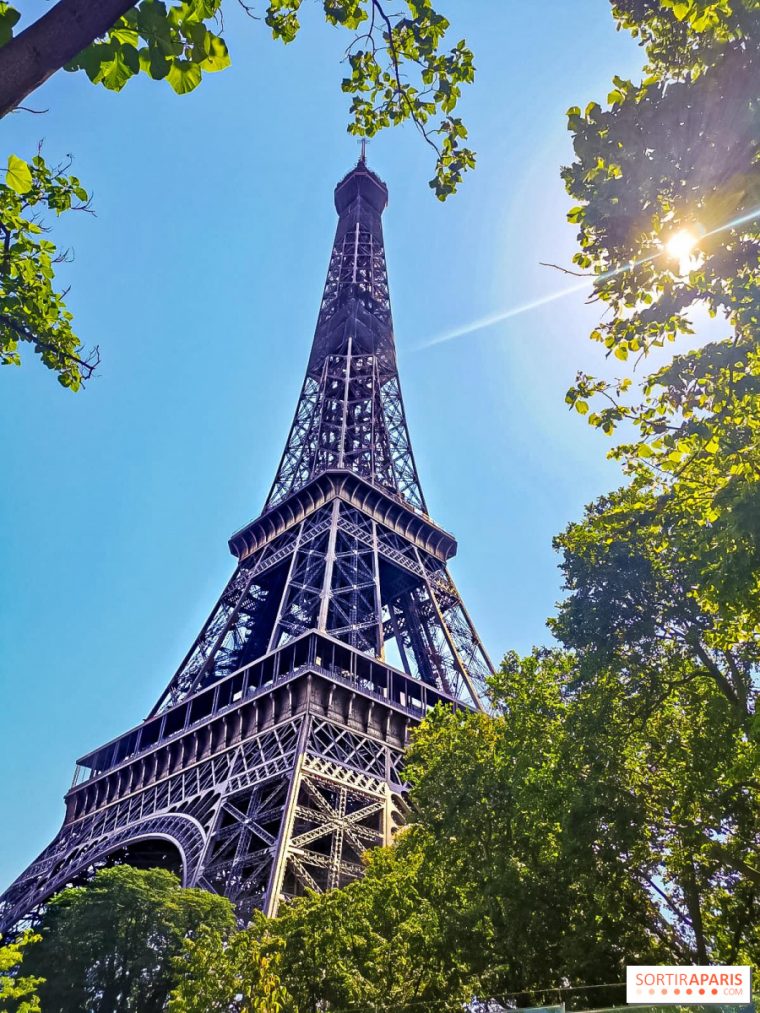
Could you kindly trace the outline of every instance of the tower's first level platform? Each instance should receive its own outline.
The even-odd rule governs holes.
[[[119,860],[175,868],[185,885],[197,885],[230,896],[244,917],[255,906],[273,914],[281,898],[342,885],[360,874],[362,850],[388,843],[404,815],[402,758],[411,728],[438,702],[459,705],[436,690],[329,637],[312,632],[164,712],[82,759],[67,799],[66,820],[57,837],[0,899],[0,931],[9,928],[69,883],[87,877],[98,865]]]

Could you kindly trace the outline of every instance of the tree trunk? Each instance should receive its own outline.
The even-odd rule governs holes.
[[[13,110],[31,93],[96,39],[106,33],[125,12],[135,5],[135,0],[59,0],[52,9],[0,49],[0,118]]]
[[[708,961],[707,947],[702,918],[700,893],[697,883],[696,872],[693,861],[689,860],[689,867],[682,884],[686,903],[689,913],[695,938],[697,962],[702,965],[706,965]]]

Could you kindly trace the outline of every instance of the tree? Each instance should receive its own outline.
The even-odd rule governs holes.
[[[41,1008],[37,990],[42,983],[42,979],[19,974],[19,969],[23,961],[25,948],[38,941],[40,937],[30,932],[26,932],[15,941],[3,946],[0,939],[0,1002],[5,1013],[40,1013]]]
[[[253,922],[248,928],[223,935],[204,927],[195,938],[185,938],[183,952],[175,958],[174,966],[178,982],[173,991],[167,1008],[170,1013],[212,1013],[217,1010],[226,1013],[286,1013],[294,1009],[291,997],[280,979],[282,942],[273,936],[267,919],[256,912]]]
[[[282,975],[298,1011],[359,1009],[400,1013],[416,1013],[424,1004],[461,1001],[462,1007],[473,994],[457,952],[445,949],[439,910],[425,884],[436,877],[436,869],[423,876],[424,849],[419,847],[415,829],[401,833],[397,847],[373,850],[367,857],[367,868],[364,877],[342,889],[320,895],[310,894],[287,906],[274,925],[284,940]]]
[[[630,486],[594,504],[557,540],[569,593],[551,626],[578,661],[577,685],[590,693],[603,692],[634,724],[627,737],[638,742],[638,763],[631,766],[628,789],[647,800],[646,818],[653,847],[645,873],[675,929],[679,952],[692,959],[756,955],[760,840],[760,806],[757,697],[760,651],[760,187],[756,126],[760,53],[760,7],[752,0],[620,0],[612,5],[618,24],[639,38],[647,53],[646,78],[638,84],[616,78],[605,110],[595,103],[568,111],[577,160],[563,172],[569,193],[580,202],[569,215],[580,226],[577,265],[595,276],[595,295],[612,313],[592,334],[620,361],[645,362],[650,351],[693,331],[692,312],[701,306],[723,321],[729,337],[679,355],[635,386],[630,375],[610,383],[580,373],[567,401],[609,435],[622,426],[628,440],[611,451],[631,477]]]
[[[629,856],[645,849],[644,799],[629,796],[624,753],[605,721],[586,721],[596,732],[581,759],[578,740],[591,730],[572,718],[578,708],[568,691],[575,670],[570,652],[538,651],[525,660],[509,655],[493,683],[495,715],[437,708],[415,733],[406,769],[410,785],[411,822],[390,847],[371,852],[363,880],[324,895],[310,895],[287,906],[272,927],[284,940],[282,979],[299,1010],[360,1008],[412,1012],[421,1004],[438,1002],[463,1009],[478,998],[518,998],[523,1005],[542,1001],[551,985],[601,985],[621,980],[626,961],[655,962],[672,954],[661,938],[669,929],[649,888],[629,870]],[[605,756],[598,769],[587,769],[596,749]],[[595,998],[620,998],[597,987]]]
[[[91,80],[117,92],[138,72],[165,81],[179,94],[187,94],[200,84],[204,72],[220,71],[231,63],[227,47],[218,30],[222,23],[222,0],[184,0],[169,7],[160,0],[59,0],[44,16],[13,37],[20,13],[8,3],[0,2],[0,116],[4,116],[59,69],[83,70]],[[436,173],[431,185],[441,200],[456,189],[465,171],[474,165],[473,152],[459,143],[468,136],[461,120],[453,115],[463,84],[473,81],[473,57],[463,40],[456,43],[448,52],[443,49],[450,23],[432,7],[432,0],[406,0],[404,13],[388,13],[380,0],[323,0],[323,12],[328,23],[354,33],[348,48],[349,75],[342,82],[343,91],[352,96],[350,132],[367,137],[388,126],[411,121],[436,152]],[[271,0],[263,5],[264,19],[274,38],[289,44],[300,30],[301,0]],[[253,16],[256,9],[241,0],[243,8]]]
[[[678,670],[678,682],[708,679],[723,698],[736,723],[737,733],[749,734],[755,721],[755,699],[760,656],[760,644],[753,629],[754,615],[740,604],[745,597],[754,597],[755,570],[739,558],[728,602],[721,607],[720,597],[704,587],[705,573],[714,570],[713,557],[721,540],[720,524],[717,533],[696,523],[689,528],[678,514],[678,489],[675,485],[672,496],[654,496],[648,486],[635,483],[590,505],[582,522],[571,525],[554,543],[563,553],[562,569],[569,594],[549,624],[556,637],[578,653],[582,679],[591,679],[614,664],[635,706],[645,708],[655,707],[669,692],[671,673]],[[745,576],[748,587],[741,587],[740,577]],[[676,502],[676,518],[670,510]]]
[[[727,338],[679,355],[635,386],[630,375],[609,383],[581,373],[567,400],[609,435],[622,426],[634,437],[612,451],[641,486],[668,497],[671,522],[689,529],[711,526],[709,538],[724,560],[748,551],[741,564],[758,559],[757,515],[760,502],[760,272],[760,165],[757,158],[757,115],[760,74],[760,7],[752,0],[619,0],[612,7],[619,25],[639,37],[649,59],[644,80],[637,84],[616,77],[606,110],[596,103],[568,111],[577,160],[563,172],[568,191],[579,203],[568,215],[580,227],[576,264],[594,277],[595,299],[605,302],[610,314],[591,335],[622,363],[632,356],[644,363],[650,350],[693,331],[692,311],[702,306],[725,323]],[[728,592],[731,579],[713,556],[714,573],[722,588],[703,572],[705,595]],[[744,580],[745,602],[757,617],[758,569],[751,584]]]
[[[281,976],[298,1010],[359,1008],[413,1011],[421,1001],[466,1004],[495,997],[529,1006],[552,1000],[560,984],[579,990],[563,996],[572,1006],[607,1005],[621,996],[605,984],[623,981],[626,963],[756,962],[760,956],[760,881],[756,858],[760,850],[760,747],[752,732],[752,715],[737,699],[757,646],[738,642],[729,648],[698,647],[707,621],[687,592],[689,579],[678,543],[667,554],[654,550],[637,490],[625,490],[602,500],[558,539],[569,593],[552,627],[564,646],[521,657],[510,653],[492,680],[493,714],[435,709],[415,733],[407,761],[412,821],[391,846],[371,853],[365,878],[340,891],[308,896],[288,906],[270,929],[284,939]]]
[[[538,650],[524,660],[510,653],[493,681],[494,715],[439,711],[428,717],[414,737],[407,770],[415,819],[424,829],[424,870],[434,869],[443,887],[434,902],[444,926],[445,948],[458,954],[482,997],[507,994],[525,1005],[540,1004],[550,985],[599,985],[622,980],[625,962],[655,962],[664,953],[656,933],[657,911],[643,886],[630,875],[626,858],[636,847],[638,837],[637,802],[615,791],[611,778],[590,776],[580,763],[571,718],[574,706],[566,691],[572,676],[572,656],[563,652]],[[620,829],[623,847],[604,846],[604,828],[613,821]],[[617,749],[606,749],[612,770],[623,762]]]
[[[412,748],[409,770],[416,818],[429,831],[426,867],[436,867],[455,893],[471,943],[461,956],[491,989],[535,986],[551,979],[602,981],[636,951],[683,961],[757,959],[760,793],[756,704],[760,637],[760,349],[758,345],[758,214],[760,198],[756,126],[760,9],[754,0],[620,0],[612,6],[619,25],[640,35],[650,62],[641,85],[617,79],[605,110],[595,103],[568,112],[577,161],[563,172],[569,193],[579,202],[569,217],[580,226],[577,266],[594,277],[594,298],[607,304],[609,314],[593,334],[621,363],[692,331],[688,311],[699,304],[725,319],[732,337],[677,358],[635,387],[630,376],[611,383],[581,374],[567,400],[607,434],[622,426],[630,441],[612,450],[631,476],[630,486],[597,502],[558,539],[568,595],[550,625],[564,649],[508,659],[493,683],[498,716],[443,715],[424,722]],[[560,909],[573,930],[563,935],[550,916]]]
[[[85,1009],[94,1013],[148,1013],[162,1011],[176,979],[172,960],[181,952],[184,939],[195,937],[203,928],[220,934],[234,927],[234,912],[228,900],[200,889],[183,889],[175,875],[160,869],[140,870],[123,865],[99,870],[89,885],[66,889],[51,900],[38,927],[42,940],[30,948],[27,959],[30,972],[46,979],[39,992],[44,1010],[50,1013],[71,1013]]]
[[[579,712],[596,713],[591,701],[605,701],[604,724],[616,727],[621,751],[630,755],[617,793],[642,800],[645,835],[640,864],[631,861],[631,872],[656,895],[676,932],[672,942],[676,955],[695,962],[720,959],[732,964],[739,953],[756,961],[760,939],[753,927],[760,922],[760,810],[760,743],[755,706],[760,665],[760,642],[751,629],[752,616],[742,607],[742,579],[753,585],[757,573],[739,558],[732,608],[723,607],[703,584],[709,566],[712,531],[671,516],[671,504],[680,502],[677,482],[671,499],[634,484],[589,506],[583,521],[572,525],[554,543],[562,552],[567,596],[549,626],[574,657],[573,691],[579,695]],[[599,734],[590,718],[583,721],[576,739],[580,753],[598,750]]]
[[[75,391],[91,377],[100,360],[97,348],[87,355],[72,327],[72,316],[65,306],[64,295],[53,288],[55,265],[68,258],[45,235],[49,231],[41,214],[44,208],[58,216],[70,210],[89,211],[89,196],[77,177],[67,175],[71,160],[53,167],[47,164],[40,151],[28,162],[12,154],[8,159],[5,181],[0,186],[0,365],[20,365],[22,345],[31,345],[47,367],[54,371],[63,386]]]
[[[463,966],[444,945],[439,916],[431,896],[421,888],[435,873],[420,874],[425,852],[413,841],[416,831],[402,834],[398,847],[377,849],[367,856],[367,875],[343,889],[321,894],[311,893],[284,906],[278,919],[270,920],[259,914],[247,929],[230,933],[204,932],[187,941],[174,965],[178,980],[168,1005],[172,1013],[200,1013],[207,1010],[278,1013],[349,1008],[414,1013],[420,1003],[466,1001],[473,995],[471,985],[463,980]]]

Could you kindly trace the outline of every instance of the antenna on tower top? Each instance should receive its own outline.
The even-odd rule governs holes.
[[[367,139],[363,136],[360,141],[361,145],[361,153],[359,161],[360,164],[365,163],[366,165],[366,153]]]

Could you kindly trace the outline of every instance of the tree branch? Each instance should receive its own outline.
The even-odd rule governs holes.
[[[707,669],[707,674],[711,677],[728,701],[735,712],[741,719],[742,723],[746,722],[748,715],[746,708],[742,704],[730,682],[701,644],[696,638],[689,638],[687,641]]]
[[[725,650],[723,653],[732,676],[734,688],[739,699],[744,708],[748,709],[749,688],[747,685],[748,680],[743,677],[730,650]]]
[[[399,59],[393,36],[393,27],[389,17],[378,0],[372,0],[372,5],[386,25],[388,35],[389,49],[396,82],[396,91],[400,98],[405,102],[412,120],[424,139],[440,158],[440,151],[436,143],[432,140],[426,127],[420,120],[413,105],[401,83]]]
[[[572,270],[551,262],[539,262],[539,265],[549,267],[557,270],[564,274],[576,277],[593,279],[600,277],[592,272],[581,272]]]
[[[656,892],[681,922],[686,922],[691,928],[692,924],[691,918],[681,910],[665,892],[659,887],[655,883],[650,877],[642,874],[642,878],[649,887]]]
[[[690,919],[695,939],[697,955],[697,963],[705,965],[708,961],[707,942],[702,919],[702,900],[697,882],[693,859],[689,859],[689,869],[682,878],[681,885],[687,907],[690,913]]]
[[[0,117],[17,108],[26,96],[36,89],[95,40],[105,34],[134,4],[134,0],[59,0],[53,8],[0,48]]]
[[[0,222],[0,229],[3,233],[3,244],[2,265],[1,272],[6,275],[10,272],[10,246],[12,231],[4,225],[4,223]]]
[[[680,939],[674,929],[674,927],[667,923],[660,913],[656,911],[656,915],[651,924],[651,928],[661,941],[670,948],[684,960],[686,964],[696,963],[694,951],[686,945],[684,941]]]
[[[19,105],[14,108],[13,112],[25,112],[36,115],[43,115],[49,112],[49,108],[41,109],[34,109],[30,107],[24,106]]]
[[[82,372],[82,382],[90,380],[100,363],[100,357],[99,346],[95,346],[87,359],[83,359],[75,354],[68,352],[51,342],[44,340],[6,314],[0,314],[0,322],[14,331],[21,340],[34,344],[40,348],[52,352],[62,362],[77,366]]]
[[[706,850],[723,864],[744,876],[747,880],[755,885],[760,887],[760,870],[751,866],[742,859],[732,856],[726,855],[726,847],[718,841],[706,841]]]

